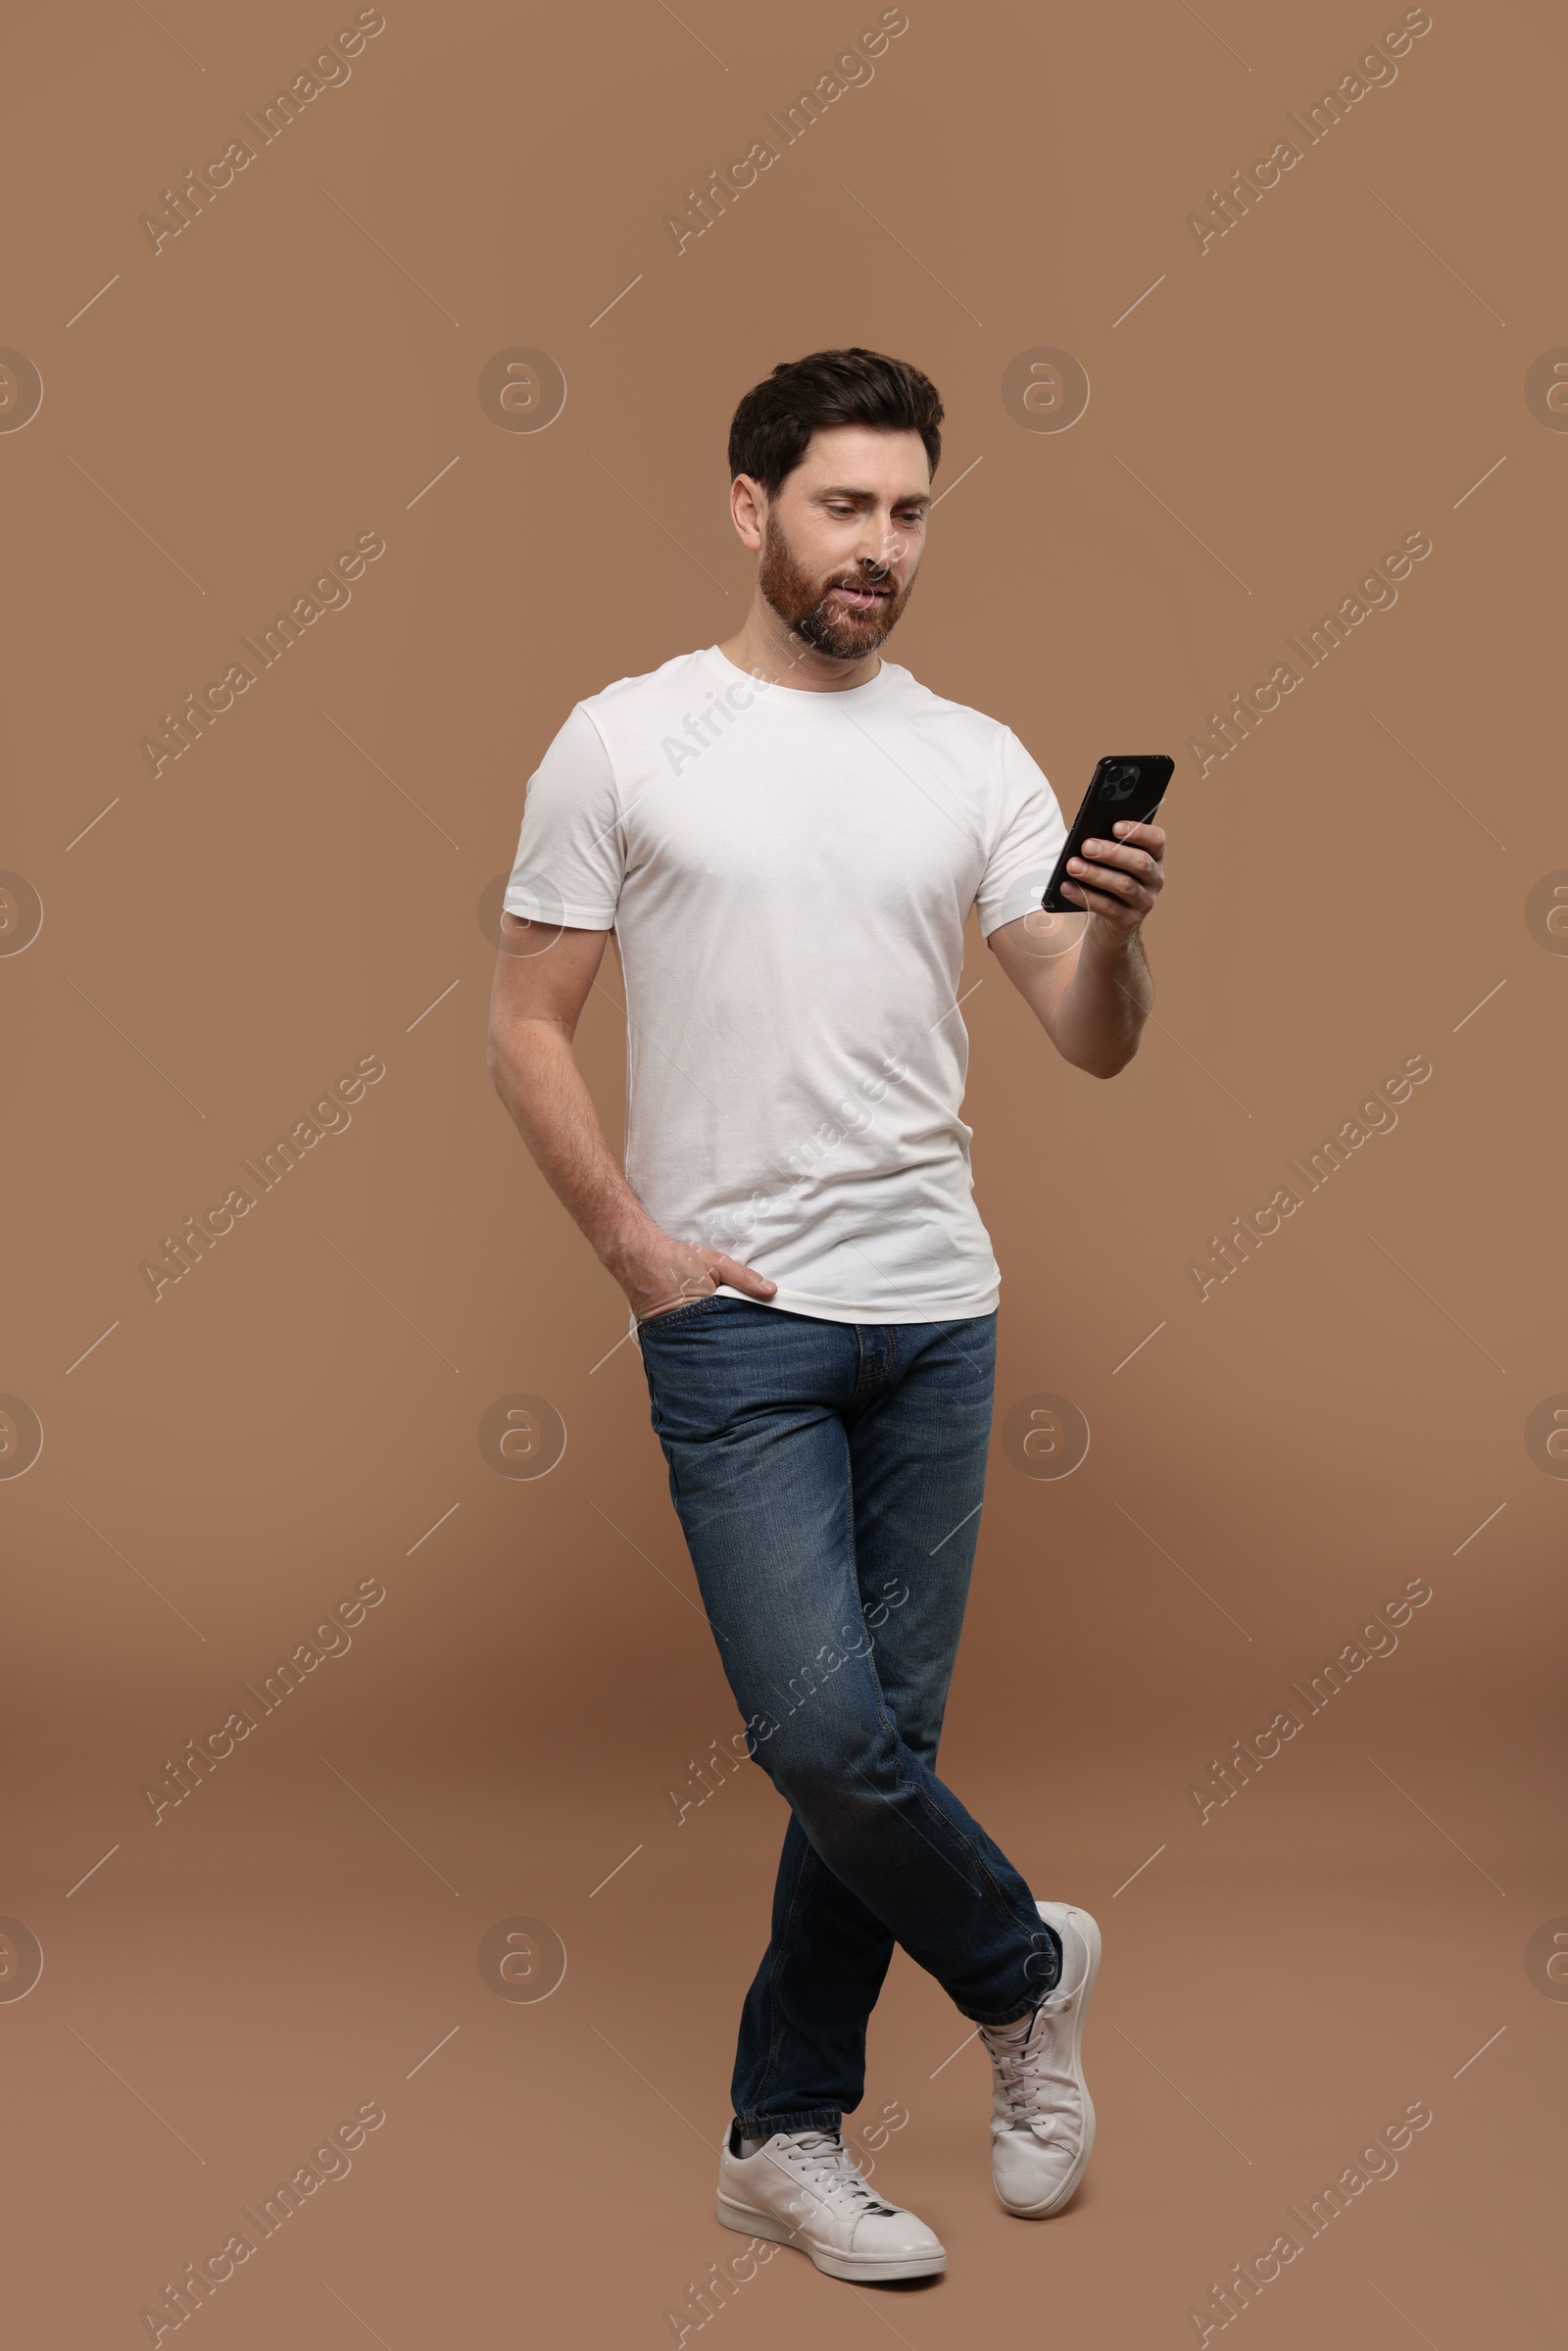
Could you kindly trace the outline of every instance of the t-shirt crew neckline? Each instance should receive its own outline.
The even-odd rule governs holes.
[[[760,700],[787,703],[792,708],[810,706],[863,708],[871,700],[879,699],[892,683],[897,667],[882,657],[877,674],[858,687],[820,692],[763,680],[739,667],[714,644],[708,649],[709,654],[731,677],[744,679],[758,690]]]

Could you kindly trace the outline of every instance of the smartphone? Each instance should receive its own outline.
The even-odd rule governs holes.
[[[1042,901],[1043,909],[1057,912],[1086,910],[1060,894],[1069,859],[1080,855],[1086,838],[1114,840],[1113,825],[1121,820],[1148,821],[1158,807],[1173,772],[1174,759],[1165,754],[1101,758]]]

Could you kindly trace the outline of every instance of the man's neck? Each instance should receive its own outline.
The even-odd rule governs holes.
[[[809,692],[830,693],[847,691],[870,682],[880,672],[881,659],[875,651],[855,661],[839,661],[803,642],[765,602],[759,598],[736,636],[720,644],[717,650],[736,666],[754,675],[762,674],[772,683]]]

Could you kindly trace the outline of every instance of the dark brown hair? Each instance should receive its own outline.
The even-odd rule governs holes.
[[[743,473],[756,479],[772,499],[788,474],[802,463],[814,430],[853,423],[888,431],[917,430],[923,440],[933,477],[940,462],[943,404],[931,379],[910,365],[859,347],[817,352],[775,367],[769,377],[747,392],[738,405],[729,432],[728,453],[731,479]]]

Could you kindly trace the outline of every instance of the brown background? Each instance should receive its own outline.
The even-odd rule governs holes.
[[[986,2067],[943,1994],[900,1955],[873,2032],[865,2122],[906,2111],[875,2177],[941,2230],[951,2275],[930,2291],[858,2294],[782,2254],[703,2330],[728,2344],[952,2343],[987,2327],[1121,2347],[1194,2339],[1184,2313],[1414,2099],[1434,2123],[1246,2316],[1257,2345],[1546,2342],[1546,2140],[1565,2013],[1525,1945],[1568,1905],[1552,1818],[1564,1485],[1525,1448],[1528,1414],[1568,1385],[1559,1225],[1562,958],[1525,901],[1568,860],[1554,678],[1564,440],[1525,399],[1526,370],[1561,343],[1560,24],[1544,7],[1442,5],[1398,71],[1202,256],[1183,222],[1399,18],[1397,9],[931,7],[710,231],[677,257],[662,218],[818,76],[876,12],[387,6],[385,31],[186,231],[154,254],[137,222],[348,21],[297,1],[250,12],[86,3],[11,28],[2,170],[14,227],[1,339],[42,371],[43,408],[0,446],[8,517],[8,867],[42,897],[42,932],[7,960],[10,1274],[1,1383],[42,1420],[42,1457],[0,1491],[8,1543],[9,1915],[42,1942],[42,1980],[1,2010],[18,2339],[110,2346],[363,2100],[388,2122],[202,2312],[208,2344],[666,2343],[689,2283],[740,2250],[710,2215],[738,1999],[759,1954],[783,1807],[753,1770],[678,1821],[669,1792],[736,1720],[686,1566],[620,1299],[534,1173],[484,1079],[485,890],[511,860],[526,777],[574,699],[734,630],[751,587],[725,510],[724,435],[738,395],[781,358],[856,341],[917,361],[948,401],[945,499],[895,656],[933,688],[1010,723],[1072,807],[1102,751],[1183,744],[1409,531],[1434,553],[1233,758],[1172,785],[1168,890],[1151,930],[1158,1025],[1114,1086],[1062,1065],[972,940],[976,1187],[1004,1271],[999,1407],[1054,1391],[1088,1416],[1092,1450],[1070,1480],[1022,1478],[998,1447],[943,1768],[1042,1892],[1093,1907],[1107,1940],[1089,2052],[1102,2144],[1072,2212],[1042,2229],[1001,2214],[985,2168]],[[205,1263],[154,1305],[136,1267],[364,1053],[386,1078]],[[155,782],[137,741],[367,529],[388,549],[334,612]],[[1411,1053],[1432,1079],[1239,1276],[1200,1304],[1186,1263]],[[1200,1826],[1187,1789],[1413,1576],[1433,1600],[1238,1800]],[[156,1828],[140,1792],[365,1576],[388,1594],[335,1658]],[[547,1397],[570,1434],[549,1478],[501,1478],[476,1442],[485,1407],[516,1391]],[[549,352],[569,389],[548,432],[502,431],[476,395],[485,363],[515,345]],[[1024,430],[1000,395],[1008,364],[1040,345],[1075,354],[1093,397],[1069,432]],[[568,1970],[548,2000],[502,2000],[476,1964],[483,1935],[525,1915],[563,1938]],[[616,1126],[622,1058],[612,967],[581,1033],[596,1097]]]

